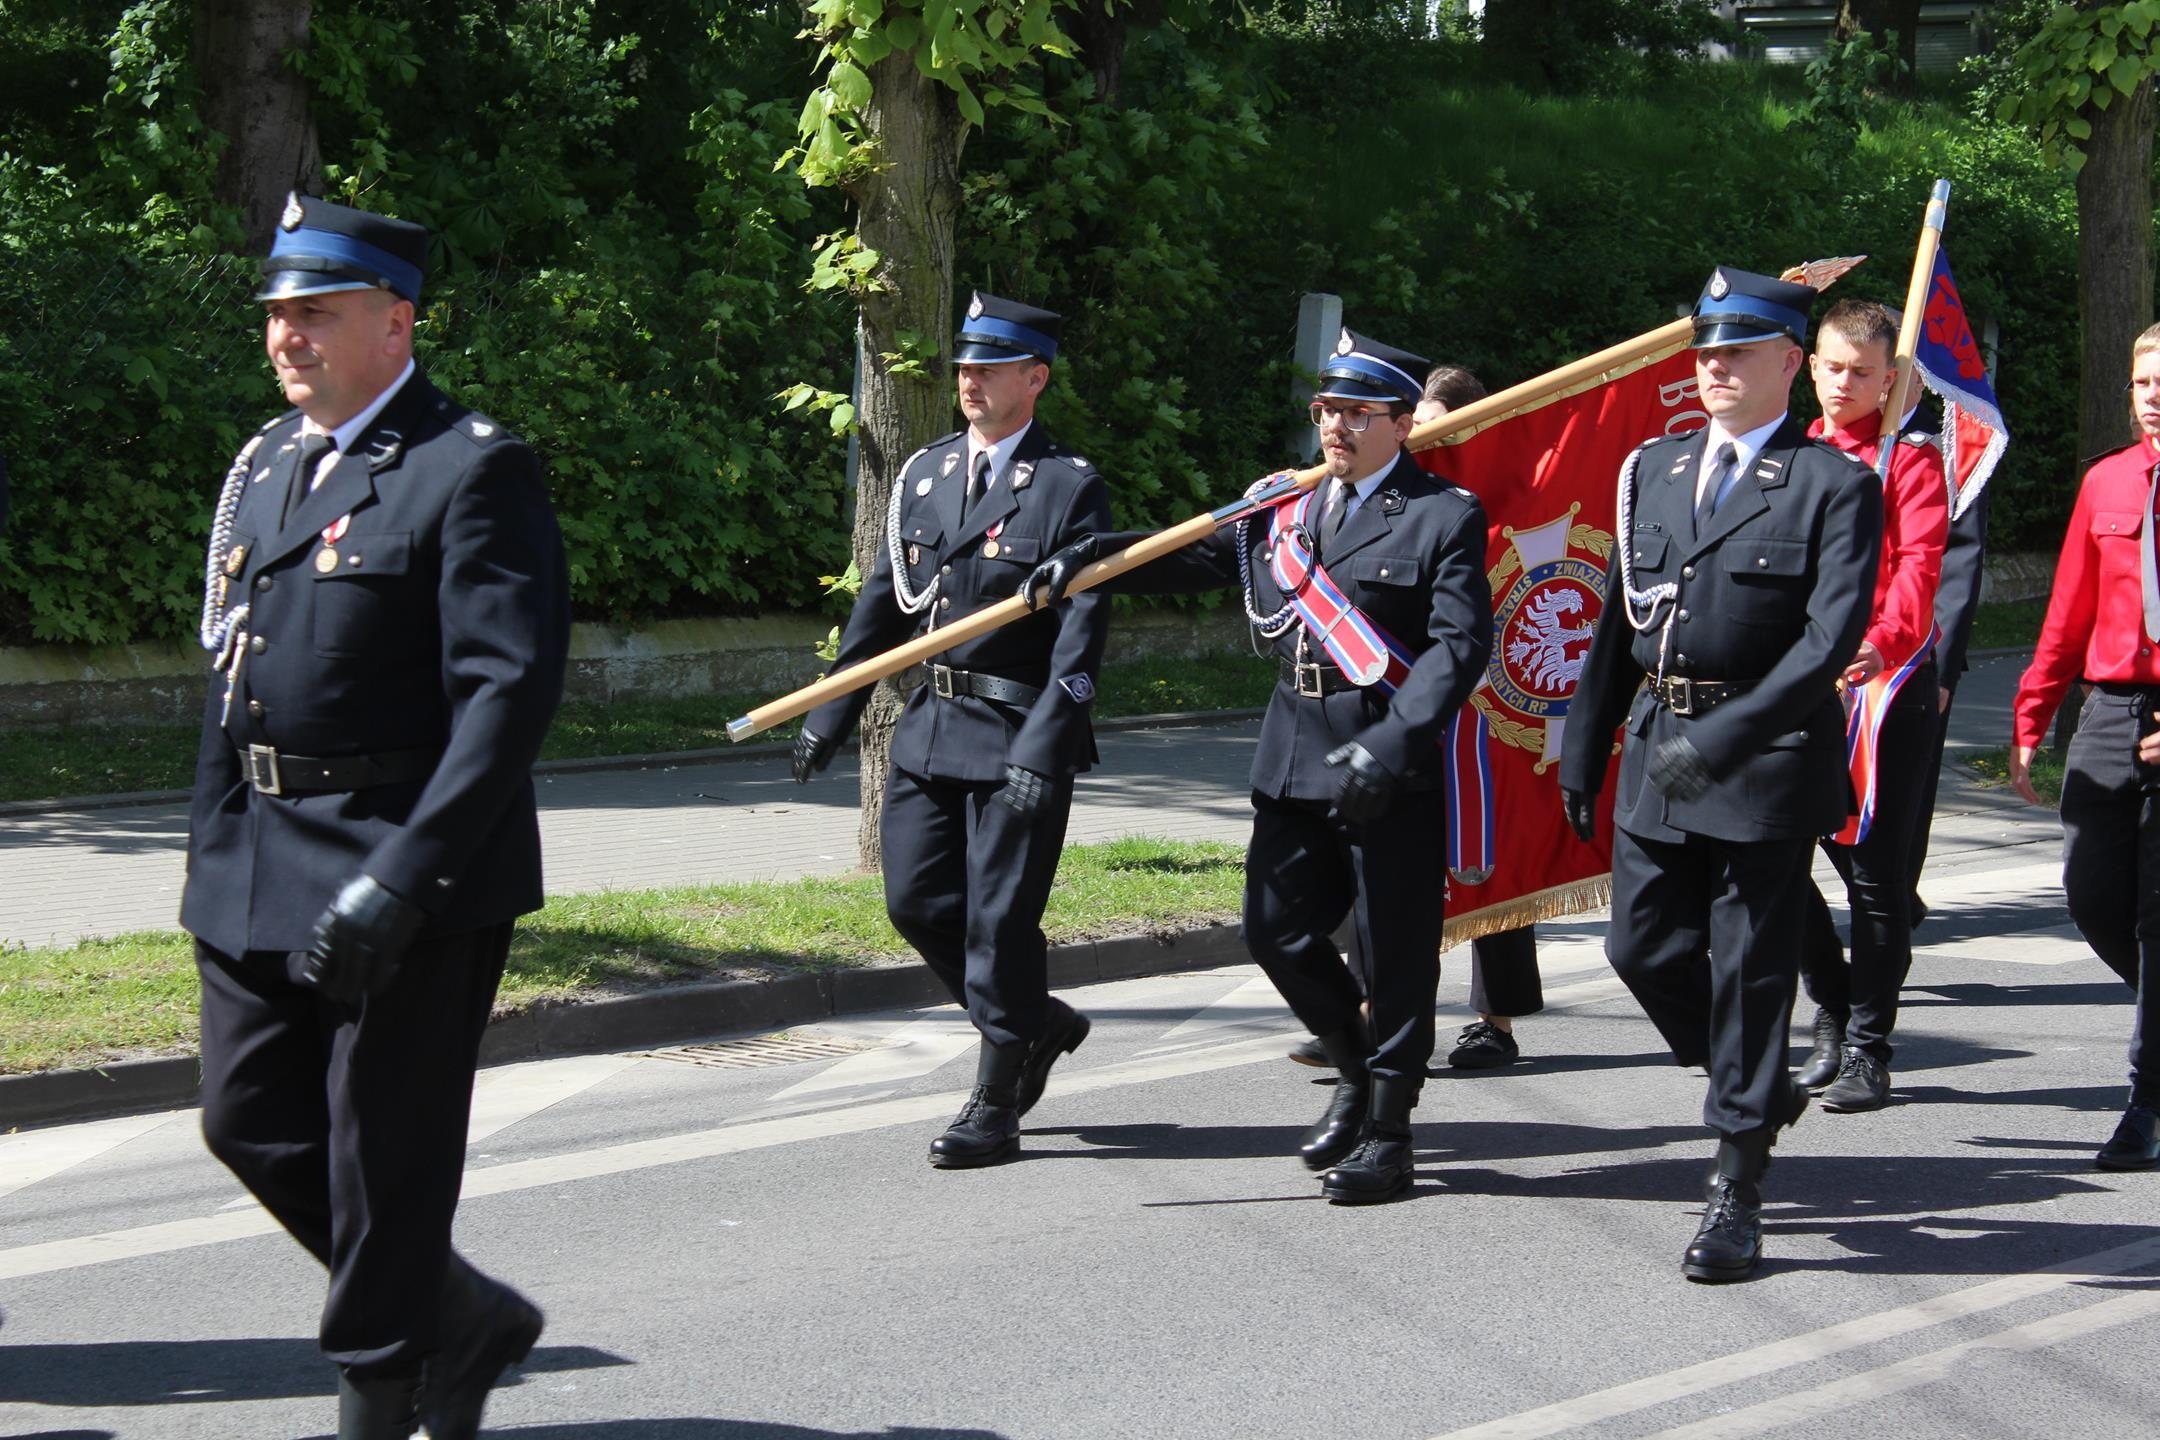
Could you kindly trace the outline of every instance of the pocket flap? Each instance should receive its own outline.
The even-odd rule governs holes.
[[[2140,532],[2140,514],[2135,511],[2096,511],[2092,513],[2090,520],[2090,533],[2097,537],[2105,535],[2122,536],[2137,536]]]
[[[1418,566],[1415,557],[1359,554],[1350,561],[1350,578],[1360,583],[1384,586],[1406,586],[1418,583]]]
[[[1723,568],[1730,573],[1795,577],[1807,574],[1809,561],[1807,541],[1762,537],[1730,536],[1721,545]]]
[[[1042,557],[1042,540],[1037,536],[1019,536],[1010,538],[1000,537],[997,542],[999,547],[997,558],[1016,563],[1033,565]]]
[[[1637,530],[1632,538],[1630,547],[1632,563],[1655,568],[1663,564],[1668,546],[1668,536],[1662,532],[1653,532]]]
[[[335,562],[326,566],[319,558],[316,562],[316,579],[323,580],[338,578],[363,578],[370,575],[402,575],[408,572],[410,562],[411,532],[353,532],[318,552],[318,557],[324,554],[335,554]]]

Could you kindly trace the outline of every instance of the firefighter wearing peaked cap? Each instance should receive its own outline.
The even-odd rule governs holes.
[[[567,579],[561,541],[533,451],[494,421],[435,390],[410,358],[429,238],[421,227],[312,198],[291,199],[262,270],[268,356],[293,410],[262,428],[226,473],[207,558],[202,640],[213,661],[192,805],[182,923],[194,934],[202,984],[203,1125],[210,1148],[330,1272],[319,1342],[340,1369],[340,1440],[396,1440],[423,1422],[436,1440],[476,1435],[488,1389],[536,1340],[542,1316],[525,1297],[476,1271],[450,1248],[477,1053],[517,916],[541,906],[539,837],[530,769],[562,690],[568,635]]]
[[[886,899],[891,920],[967,1012],[981,1038],[976,1085],[958,1117],[931,1145],[928,1159],[938,1168],[970,1168],[1003,1162],[1018,1152],[1020,1120],[1042,1096],[1053,1063],[1082,1044],[1091,1022],[1048,991],[1046,941],[1039,924],[1065,836],[1075,776],[1093,765],[1092,699],[1108,623],[1107,601],[1091,594],[946,651],[908,700],[893,737],[881,832]],[[1058,353],[1062,319],[1055,313],[979,292],[970,299],[956,342],[957,395],[968,428],[939,437],[907,460],[895,482],[884,544],[840,637],[838,669],[1009,597],[1027,571],[1055,548],[1108,525],[1107,484],[1087,459],[1060,446],[1033,415]],[[798,783],[822,769],[855,725],[871,692],[864,688],[810,712],[797,741],[793,770]]]
[[[1800,1118],[1809,1097],[1787,1071],[1785,1034],[1796,991],[1803,906],[1814,839],[1840,829],[1850,805],[1838,678],[1857,650],[1869,618],[1882,525],[1882,488],[1871,468],[1807,434],[1787,412],[1814,291],[1767,277],[1720,267],[1696,302],[1693,346],[1707,429],[1647,443],[1630,456],[1620,476],[1619,521],[1604,610],[1570,706],[1559,777],[1570,824],[1588,840],[1616,729],[1623,727],[1617,780],[1609,958],[1683,1065],[1709,1068],[1703,1119],[1720,1139],[1705,1212],[1683,1259],[1683,1273],[1700,1282],[1744,1279],[1759,1261],[1761,1183],[1777,1133]]]
[[[1434,1009],[1444,908],[1446,817],[1439,737],[1484,672],[1492,640],[1484,513],[1472,494],[1424,472],[1403,449],[1430,362],[1345,329],[1309,406],[1331,477],[1273,519],[1227,529],[1088,592],[1177,593],[1236,586],[1280,676],[1264,719],[1251,777],[1255,821],[1247,861],[1242,925],[1249,948],[1341,1075],[1324,1113],[1299,1146],[1329,1200],[1354,1205],[1391,1200],[1409,1191],[1414,1169],[1410,1122],[1434,1045]],[[1104,535],[1054,557],[1028,581],[1057,595],[1085,562],[1141,536]],[[1327,640],[1360,631],[1388,638],[1405,661],[1375,669]],[[1347,917],[1355,922],[1363,986],[1346,969],[1331,936]],[[1349,608],[1322,612],[1332,592]],[[1370,1026],[1359,1013],[1369,996]]]

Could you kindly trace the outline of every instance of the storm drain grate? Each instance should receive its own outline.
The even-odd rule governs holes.
[[[649,1058],[712,1068],[757,1068],[792,1064],[815,1060],[841,1058],[879,1047],[873,1043],[835,1037],[801,1037],[780,1034],[664,1048],[643,1052]]]

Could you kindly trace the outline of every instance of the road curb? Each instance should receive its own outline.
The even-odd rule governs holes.
[[[949,997],[925,965],[911,962],[873,968],[688,985],[582,1002],[542,1005],[491,1022],[480,1049],[483,1066],[573,1054],[651,1048],[877,1010],[943,1002]],[[115,1062],[101,1067],[0,1077],[0,1130],[181,1108],[198,1102],[200,1061],[189,1055]],[[1049,953],[1049,980],[1053,988],[1246,963],[1250,959],[1234,924],[1170,934],[1132,936],[1054,946]]]

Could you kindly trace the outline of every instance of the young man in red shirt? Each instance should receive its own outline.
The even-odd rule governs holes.
[[[1877,742],[1876,789],[1872,821],[1856,844],[1823,846],[1845,883],[1852,917],[1851,958],[1846,960],[1821,893],[1810,886],[1801,968],[1807,991],[1816,1004],[1814,1050],[1796,1078],[1820,1095],[1828,1112],[1877,1110],[1888,1100],[1897,999],[1911,962],[1910,908],[1912,836],[1925,804],[1938,691],[1933,651],[1933,614],[1948,524],[1947,484],[1933,436],[1909,431],[1896,443],[1884,492],[1884,532],[1869,622],[1862,643],[1843,677],[1849,687],[1863,686],[1885,670],[1906,675],[1883,719]],[[1870,464],[1876,463],[1894,369],[1897,328],[1886,308],[1872,301],[1843,300],[1825,314],[1809,369],[1822,413],[1807,432]]]
[[[2153,326],[2133,342],[2130,401],[2140,438],[2094,464],[2084,477],[2061,551],[2043,631],[2014,705],[2011,781],[2028,803],[2040,803],[2030,779],[2030,763],[2070,685],[2081,679],[2091,685],[2069,750],[2061,805],[2066,900],[2073,920],[2099,958],[2134,988],[2137,1003],[2129,1051],[2130,1090],[2127,1110],[2095,1163],[2108,1170],[2144,1170],[2160,1165],[2160,871],[2160,569],[2155,562],[2155,483],[2160,474],[2160,326]]]

